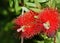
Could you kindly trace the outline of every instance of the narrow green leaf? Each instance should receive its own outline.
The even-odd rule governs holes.
[[[9,8],[7,9],[11,12],[14,12],[16,10],[13,8]]]
[[[50,7],[55,8],[56,6],[56,1],[54,0],[48,0],[50,1],[46,4]]]
[[[9,0],[9,3],[10,7],[13,7],[13,0]]]
[[[44,41],[37,41],[37,43],[44,43]]]
[[[29,0],[32,2],[34,2],[34,0]]]
[[[18,0],[14,0],[15,4],[15,8],[16,12],[18,12],[17,8],[19,7],[18,2]]]
[[[58,3],[60,3],[60,0],[54,0]]]
[[[57,32],[56,43],[60,43],[60,32]]]
[[[44,41],[34,40],[32,40],[36,43],[44,43]]]
[[[60,3],[57,3],[56,5],[60,12]]]
[[[36,4],[34,3],[27,2],[25,3],[27,6],[36,7]]]
[[[47,0],[36,0],[41,3],[49,1]]]
[[[37,8],[29,8],[32,10],[36,12],[40,12],[41,10]]]
[[[52,43],[53,41],[49,38],[47,39],[46,40],[45,38],[44,43]]]
[[[37,1],[39,0],[34,0],[34,1],[36,5],[36,7],[41,9],[41,6],[39,2]]]
[[[24,0],[24,3],[28,2],[30,0]]]

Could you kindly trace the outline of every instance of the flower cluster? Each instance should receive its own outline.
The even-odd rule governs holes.
[[[31,10],[29,12],[23,13],[25,14],[18,16],[20,17],[16,17],[18,18],[14,21],[17,26],[18,24],[17,31],[18,32],[20,33],[20,37],[26,38],[30,38],[34,36],[35,35],[40,34],[38,33],[43,33],[50,37],[53,37],[58,28],[58,14],[57,10],[50,8],[47,8],[43,9],[43,11],[39,13],[37,13]],[[20,26],[20,27],[19,28],[19,26]]]
[[[19,16],[15,21],[16,26],[17,25],[21,27],[19,28],[17,28],[17,32],[21,32],[20,38],[22,36],[24,38],[30,38],[34,36],[35,35],[39,34],[40,32],[40,27],[37,23],[36,21],[36,17],[35,16],[39,14],[34,12],[35,11],[30,10],[29,12],[24,13],[24,14]]]
[[[44,28],[41,28],[44,30],[41,30],[45,33],[47,33],[45,34],[49,37],[53,37],[54,36],[56,31],[57,31],[58,27],[58,13],[56,9],[49,8],[45,8],[39,15],[40,20],[42,23]]]

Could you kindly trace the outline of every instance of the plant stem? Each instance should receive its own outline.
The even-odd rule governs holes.
[[[54,36],[54,43],[56,43],[56,36]]]
[[[57,30],[56,30],[54,38],[54,43],[56,43],[56,36]]]
[[[21,43],[25,42],[24,41],[23,37],[21,37]]]

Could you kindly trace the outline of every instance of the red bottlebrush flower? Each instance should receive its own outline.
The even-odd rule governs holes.
[[[42,27],[44,28],[41,30],[45,33],[46,33],[47,36],[52,37],[53,37],[55,33],[58,28],[58,14],[57,10],[51,8],[48,8],[44,9],[41,13],[40,11],[39,17],[41,22],[43,26]]]
[[[30,11],[25,13],[24,14],[19,16],[15,21],[16,24],[19,25],[25,25],[29,23],[34,21],[34,15],[36,15],[38,14],[32,11]]]
[[[35,23],[36,18],[36,14],[37,16],[38,14],[32,11],[28,11],[30,12],[27,12],[20,16],[15,20],[14,21],[17,26],[18,24],[18,27],[21,26],[19,27],[21,28],[17,28],[17,32],[18,32],[22,33],[20,35],[20,38],[22,36],[24,38],[30,38],[39,33],[40,31],[40,23],[39,25],[36,21]]]
[[[39,34],[40,32],[40,26],[39,25],[34,23],[29,23],[31,24],[27,24],[25,28],[24,32],[21,33],[21,37],[22,36],[25,38],[31,38],[35,35]]]

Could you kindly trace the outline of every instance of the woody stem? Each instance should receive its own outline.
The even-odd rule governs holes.
[[[56,36],[57,30],[56,30],[54,38],[54,43],[56,43]]]
[[[54,36],[54,43],[56,43],[56,36]]]

